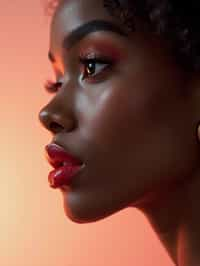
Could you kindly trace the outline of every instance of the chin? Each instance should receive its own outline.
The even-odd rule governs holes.
[[[112,215],[115,211],[105,213],[105,209],[103,215],[102,213],[100,214],[94,211],[90,210],[90,212],[87,210],[89,209],[85,210],[78,208],[74,209],[69,207],[69,205],[68,204],[64,204],[64,210],[66,217],[72,221],[72,222],[80,224],[92,223],[97,222],[106,218]]]
[[[120,202],[122,203],[112,201],[111,205],[110,202],[103,201],[94,202],[90,199],[86,197],[81,197],[76,195],[72,193],[66,193],[62,195],[64,195],[63,202],[64,211],[67,218],[71,220],[72,222],[80,224],[97,222],[110,217],[115,214],[124,209],[130,207],[130,201],[129,204]]]

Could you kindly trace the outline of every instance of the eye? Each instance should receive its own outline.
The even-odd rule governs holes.
[[[45,84],[44,85],[45,90],[49,93],[53,93],[57,92],[58,89],[62,86],[62,82],[54,82],[51,80],[46,80]]]
[[[89,59],[86,57],[80,57],[79,59],[81,64],[83,65],[83,69],[84,69],[83,73],[82,80],[87,79],[92,79],[96,78],[106,70],[110,69],[113,65],[113,62],[109,59],[102,58],[98,57],[90,58]]]
[[[82,80],[86,79],[91,80],[96,78],[106,70],[112,69],[111,68],[114,64],[115,63],[111,60],[107,58],[99,57],[94,56],[94,58],[89,58],[86,56],[84,57],[79,57],[79,61],[82,65],[84,70],[83,73]],[[49,93],[53,93],[57,92],[60,87],[62,87],[62,84],[64,84],[60,81],[55,82],[50,79],[45,81],[44,86],[45,90]]]

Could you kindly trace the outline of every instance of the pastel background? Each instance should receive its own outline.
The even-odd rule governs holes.
[[[43,128],[38,120],[38,112],[53,96],[47,94],[43,88],[44,80],[49,77],[53,77],[53,72],[47,58],[49,35],[49,19],[44,15],[43,2],[38,0],[12,0],[8,1],[1,1],[0,16],[0,75],[1,79],[0,116],[1,125],[0,130],[0,167],[1,171],[0,190],[0,265],[5,266],[125,266],[174,266],[143,214],[132,208],[128,208],[96,223],[88,224],[75,224],[64,215],[62,196],[59,190],[54,190],[49,187],[47,178],[49,171],[53,169],[47,162],[44,156],[44,146],[50,142],[53,136]]]

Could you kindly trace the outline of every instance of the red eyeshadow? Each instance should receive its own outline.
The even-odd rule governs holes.
[[[114,60],[118,61],[118,60],[122,59],[123,56],[125,56],[123,52],[119,50],[121,49],[120,48],[116,48],[114,44],[113,46],[111,43],[104,41],[91,41],[87,42],[83,45],[81,45],[80,50],[81,53],[86,54],[84,53],[89,53],[91,50],[91,53],[96,51],[97,55],[99,53],[105,56],[109,56],[110,57]]]

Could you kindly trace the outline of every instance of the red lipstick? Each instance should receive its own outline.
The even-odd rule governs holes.
[[[73,166],[67,165],[58,168],[54,170],[49,173],[48,178],[49,183],[52,188],[58,188],[64,185],[69,186],[72,179],[73,178],[77,175],[76,174],[80,172],[83,167],[81,166]]]
[[[50,143],[52,144],[45,146],[47,161],[56,169],[49,173],[48,180],[52,188],[57,188],[62,186],[65,185],[69,186],[72,179],[73,178],[85,167],[85,165],[82,161],[71,154],[70,154],[62,147],[55,143]]]

